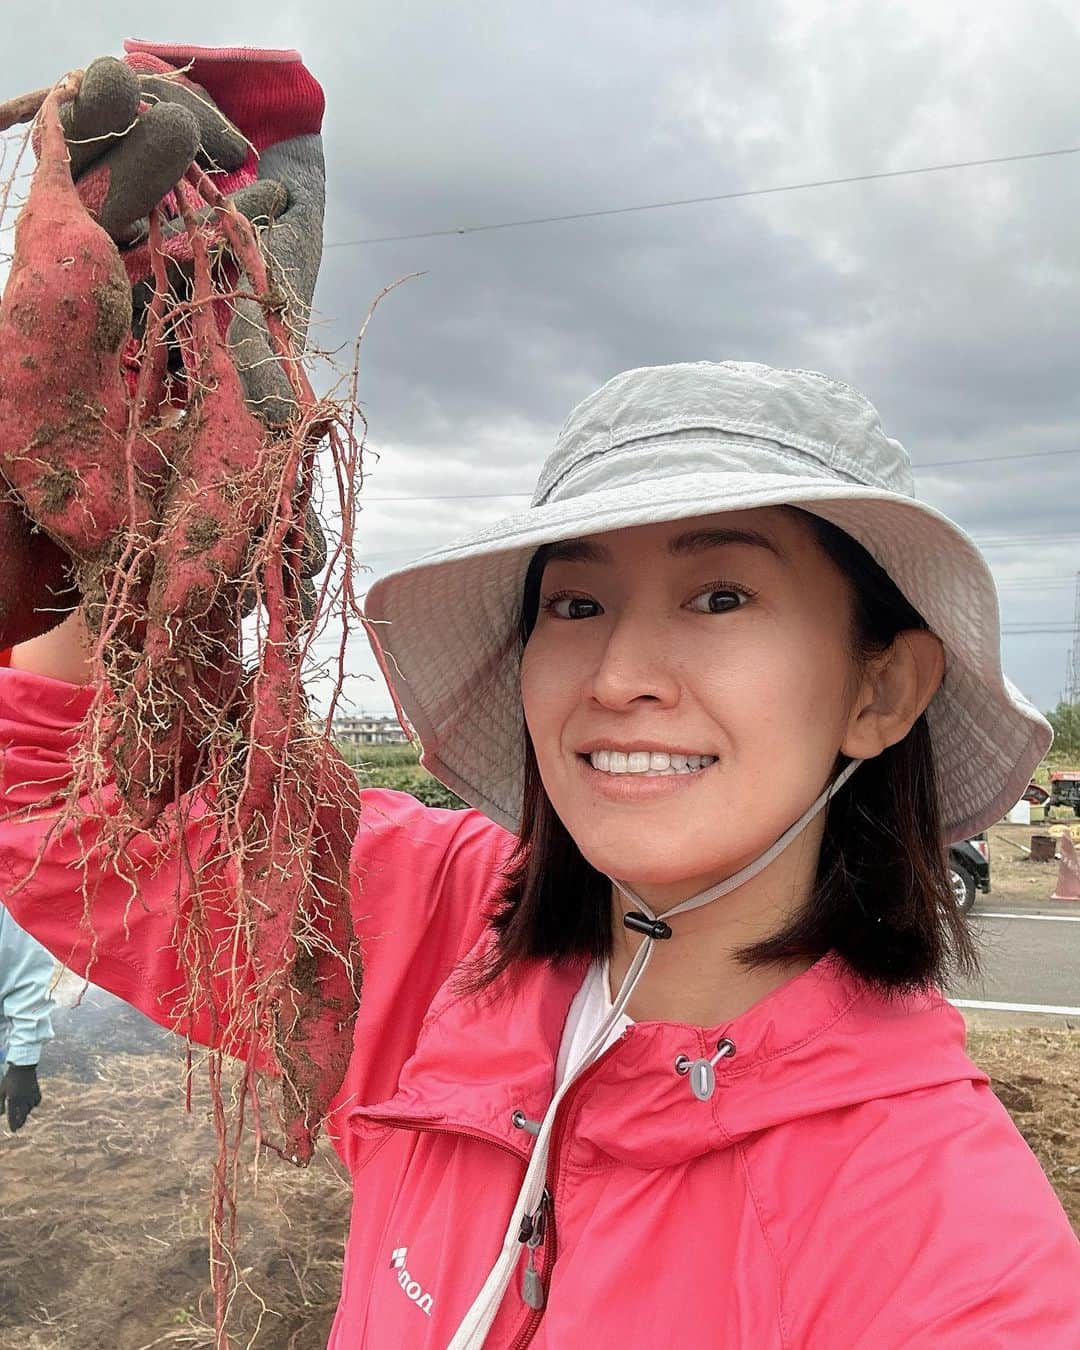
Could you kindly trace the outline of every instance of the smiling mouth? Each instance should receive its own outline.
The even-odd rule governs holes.
[[[687,776],[700,772],[716,762],[717,756],[644,751],[624,752],[598,750],[587,754],[583,754],[579,757],[597,771],[614,778],[645,777],[666,777]]]

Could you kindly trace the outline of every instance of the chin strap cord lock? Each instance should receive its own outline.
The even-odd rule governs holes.
[[[631,911],[624,914],[623,922],[626,928],[643,934],[654,939],[670,939],[673,935],[673,929],[662,919],[649,917],[639,912]]]

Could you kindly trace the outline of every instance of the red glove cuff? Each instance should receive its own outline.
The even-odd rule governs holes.
[[[320,132],[326,102],[321,86],[304,65],[299,52],[292,50],[272,50],[240,47],[214,48],[126,39],[124,43],[128,64],[141,73],[161,73],[160,61],[173,68],[184,67],[189,78],[203,86],[221,110],[260,151],[285,139]]]

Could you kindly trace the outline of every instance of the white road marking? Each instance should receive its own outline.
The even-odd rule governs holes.
[[[1019,919],[1026,920],[1080,923],[1080,916],[1027,914],[980,911],[970,911],[970,916],[981,918]]]
[[[955,999],[950,999],[954,1006],[961,1008],[1002,1011],[1038,1013],[1080,1017],[1080,1007],[1072,1007],[1066,1006]]]

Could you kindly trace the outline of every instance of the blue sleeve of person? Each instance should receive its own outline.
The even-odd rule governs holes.
[[[56,963],[52,955],[17,924],[0,903],[0,1059],[6,1058],[11,1064],[23,1066],[38,1064],[42,1045],[53,1037],[51,1013],[54,1006],[50,990]]]

